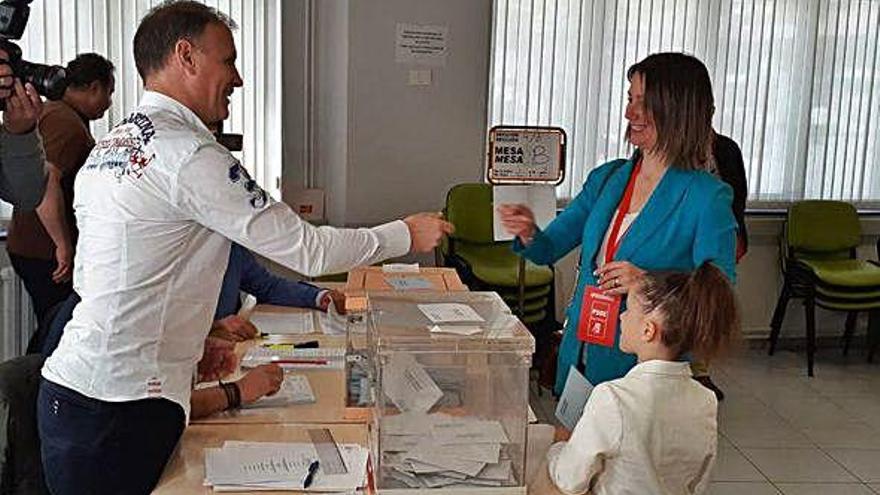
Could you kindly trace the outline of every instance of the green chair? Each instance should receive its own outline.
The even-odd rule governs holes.
[[[489,290],[498,292],[526,324],[541,322],[553,314],[553,272],[551,268],[526,261],[521,267],[521,258],[511,251],[511,242],[495,242],[493,234],[493,194],[491,185],[478,183],[457,184],[448,192],[445,211],[446,218],[455,226],[455,233],[441,245],[439,253],[441,265],[455,267],[464,283],[474,290]],[[520,277],[522,277],[523,294],[520,298]],[[524,309],[520,315],[520,302]]]
[[[861,231],[858,214],[853,206],[845,202],[812,200],[796,203],[789,209],[780,248],[784,282],[771,323],[769,354],[773,355],[789,299],[801,298],[804,302],[806,320],[808,375],[813,376],[815,345],[815,306],[847,313],[844,337],[844,354],[848,349],[850,340],[854,331],[858,312],[870,311],[874,317],[880,309],[880,265],[856,258],[856,248],[861,242]]]

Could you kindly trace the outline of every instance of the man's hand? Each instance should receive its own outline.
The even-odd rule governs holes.
[[[438,213],[420,213],[405,218],[404,221],[409,228],[411,240],[411,252],[420,253],[426,253],[432,251],[440,242],[443,236],[454,233],[454,226],[450,223],[442,219],[442,215]]]
[[[29,83],[24,87],[18,79],[14,84],[14,89],[13,94],[6,98],[6,109],[3,116],[4,125],[7,132],[14,134],[24,134],[32,131],[36,126],[42,111],[42,100],[33,86]],[[0,68],[7,66],[3,64],[0,64]]]
[[[534,214],[527,206],[519,204],[503,204],[498,207],[502,225],[508,233],[518,237],[523,245],[528,245],[531,241],[536,231],[536,227]]]
[[[323,294],[320,302],[319,309],[325,312],[327,312],[331,303],[333,304],[337,313],[343,316],[346,312],[345,307],[345,294],[337,290],[329,290]]]
[[[69,246],[65,246],[56,246],[55,253],[55,257],[57,265],[52,275],[52,279],[57,285],[69,281],[71,278],[73,253]]]
[[[237,360],[234,350],[234,343],[209,336],[206,340],[202,358],[198,364],[199,381],[210,381],[217,380],[235,371],[237,364]]]
[[[213,322],[209,335],[216,338],[231,342],[242,342],[256,337],[258,333],[258,329],[249,321],[237,315],[231,315]]]
[[[274,395],[280,388],[284,378],[283,370],[277,364],[266,364],[257,367],[249,372],[237,382],[241,396],[241,400],[242,404],[250,404],[263,397]]]

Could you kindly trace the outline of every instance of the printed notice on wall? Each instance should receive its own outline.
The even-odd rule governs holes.
[[[445,66],[448,44],[448,27],[436,25],[421,25],[398,23],[396,41],[396,62],[401,63],[409,63],[436,66]]]

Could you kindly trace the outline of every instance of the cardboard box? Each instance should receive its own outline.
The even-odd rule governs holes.
[[[421,290],[447,292],[455,292],[468,291],[467,286],[463,284],[453,268],[421,267],[418,272],[404,272],[387,273],[380,267],[371,266],[354,269],[348,275],[348,280],[345,287],[345,293],[355,295],[363,291],[395,291],[395,287],[387,282],[392,278],[416,278],[429,282],[432,287],[423,289],[410,289],[416,291]]]

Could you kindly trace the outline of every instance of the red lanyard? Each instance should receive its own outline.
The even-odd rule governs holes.
[[[623,197],[619,205],[618,212],[614,220],[610,234],[606,245],[605,260],[606,264],[612,261],[620,245],[620,240],[618,237],[624,219],[629,212],[636,180],[640,170],[642,161],[640,159],[635,165],[626,187]]]

